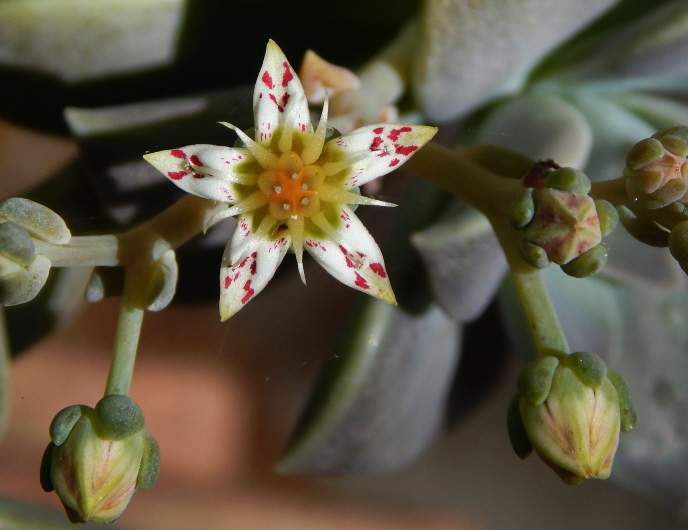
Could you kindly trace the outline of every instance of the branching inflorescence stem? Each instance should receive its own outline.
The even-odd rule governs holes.
[[[502,147],[489,145],[478,145],[458,151],[430,142],[407,163],[405,169],[441,187],[477,209],[488,218],[497,236],[505,254],[517,292],[523,306],[539,356],[549,355],[553,349],[563,353],[569,353],[569,347],[539,270],[525,262],[520,256],[517,246],[519,235],[508,223],[508,212],[515,199],[524,190],[519,180],[532,165],[533,161],[522,155]]]

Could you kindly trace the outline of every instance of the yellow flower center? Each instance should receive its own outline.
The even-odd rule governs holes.
[[[314,164],[304,165],[300,156],[292,151],[286,151],[280,156],[277,168],[265,170],[259,174],[257,183],[260,190],[267,196],[270,214],[277,220],[296,219],[300,216],[308,217],[320,211],[320,204],[318,192],[325,179],[325,174],[321,166]]]

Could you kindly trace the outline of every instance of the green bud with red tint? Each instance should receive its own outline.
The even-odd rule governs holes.
[[[41,484],[45,491],[56,490],[71,522],[95,521],[108,523],[114,521],[124,512],[137,488],[148,489],[153,485],[159,472],[160,461],[158,443],[143,427],[144,419],[142,411],[130,397],[112,394],[105,397],[98,402],[95,409],[82,405],[69,406],[58,413],[51,424],[50,431],[52,440],[45,452],[41,467]]]
[[[573,485],[590,478],[606,479],[610,473],[621,430],[627,432],[633,429],[635,417],[628,387],[619,374],[608,369],[600,358],[587,352],[579,352],[568,355],[553,351],[552,354],[533,361],[524,367],[518,379],[518,393],[509,409],[508,422],[510,438],[518,456],[523,459],[534,449],[545,463],[553,469],[565,483]]]
[[[626,185],[629,197],[639,201],[648,209],[662,208],[676,201],[685,204],[687,200],[686,193],[688,189],[688,165],[685,160],[688,155],[688,128],[680,126],[661,131],[649,138],[642,140],[633,146],[627,155],[626,166],[623,173],[626,178]]]
[[[542,269],[553,263],[561,265],[564,272],[575,277],[585,277],[597,273],[606,263],[606,250],[601,243],[602,237],[612,231],[618,222],[618,215],[614,207],[606,201],[592,199],[588,194],[591,189],[591,182],[584,173],[572,168],[559,168],[548,173],[543,186],[528,188],[513,202],[508,220],[513,228],[522,232],[523,236],[518,247],[522,258],[533,267]]]

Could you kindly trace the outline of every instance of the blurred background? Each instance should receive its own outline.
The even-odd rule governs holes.
[[[463,346],[456,344],[457,366],[443,395],[441,426],[426,449],[395,472],[338,477],[285,475],[275,472],[324,365],[334,357],[343,324],[358,295],[307,261],[308,288],[302,285],[290,256],[265,292],[228,322],[219,323],[216,296],[217,269],[229,226],[206,241],[198,238],[179,254],[181,273],[178,301],[164,311],[146,315],[131,394],[146,414],[146,427],[160,442],[163,469],[155,488],[137,494],[125,514],[111,526],[124,529],[493,529],[688,529],[681,483],[668,509],[658,488],[613,478],[568,488],[534,456],[522,463],[510,449],[504,418],[519,366],[495,303],[489,304],[503,271],[498,273],[478,314],[462,327]],[[460,10],[474,14],[473,27],[495,15],[468,2],[352,1],[342,7],[320,0],[236,2],[164,0],[109,0],[98,6],[84,0],[3,0],[0,7],[0,197],[30,196],[59,212],[75,235],[120,231],[156,213],[180,196],[176,189],[142,169],[121,170],[145,152],[190,143],[227,143],[226,133],[213,125],[219,118],[250,128],[252,87],[268,38],[276,40],[296,67],[309,47],[334,63],[356,70],[393,39],[409,21],[420,20],[427,33],[416,41],[415,71],[406,80],[416,88],[396,101],[400,114],[442,123],[440,108],[447,108],[439,139],[446,143],[477,135],[501,136],[497,118],[481,129],[479,122],[510,94],[527,93],[526,72],[616,2],[588,1],[590,13],[572,24],[566,2],[552,2],[547,9],[534,0],[523,3],[523,20],[506,20],[516,26],[474,41],[468,54],[498,54],[501,34],[508,45],[518,32],[530,36],[527,19],[539,12],[552,24],[542,34],[561,32],[558,38],[534,39],[536,50],[520,50],[520,67],[505,80],[497,75],[498,63],[476,58],[471,71],[486,69],[477,79],[492,79],[489,91],[467,78],[466,92],[480,93],[469,101],[434,89],[442,63],[462,46]],[[67,526],[57,495],[42,492],[37,474],[52,418],[61,408],[78,403],[93,405],[103,394],[119,307],[116,297],[86,307],[74,291],[83,280],[77,273],[58,277],[44,298],[8,313],[14,360],[11,372],[11,417],[0,451],[0,528],[32,528],[26,514],[43,517],[41,529]],[[402,205],[415,181],[398,171],[377,194]],[[620,25],[668,2],[625,2],[612,18]],[[387,212],[358,212],[372,232],[382,234],[394,221]],[[445,8],[446,21],[429,37],[427,26],[440,19]],[[65,120],[64,108],[78,108]],[[684,399],[682,391],[668,406]],[[462,73],[445,70],[450,79]]]

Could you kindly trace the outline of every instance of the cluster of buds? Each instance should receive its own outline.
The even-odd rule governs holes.
[[[20,198],[11,198],[0,205],[0,303],[6,306],[18,305],[32,300],[38,293],[46,282],[51,265],[47,258],[37,253],[35,239],[58,245],[66,244],[71,238],[70,232],[63,220],[55,212],[35,202]]]
[[[676,126],[659,132],[654,135],[639,142],[629,151],[626,160],[626,167],[623,173],[626,178],[626,186],[629,197],[634,200],[640,201],[646,208],[651,210],[665,207],[674,202],[678,202],[684,205],[688,203],[688,179],[688,166],[686,158],[688,154],[688,127]]]
[[[160,456],[157,442],[144,428],[144,417],[142,411],[132,399],[123,395],[111,394],[100,400],[94,409],[83,405],[76,405],[65,408],[56,415],[50,426],[51,441],[46,449],[41,465],[40,475],[42,488],[47,492],[55,490],[60,498],[72,523],[91,521],[110,523],[118,518],[125,510],[137,488],[146,489],[152,487],[158,476],[160,465]]]
[[[554,164],[550,166],[540,164],[535,175],[529,174],[521,180],[525,189],[512,205],[508,220],[513,228],[522,232],[519,250],[524,260],[534,267],[542,269],[553,263],[559,264],[566,274],[580,278],[595,274],[606,264],[607,252],[600,240],[614,229],[618,221],[618,214],[612,204],[603,200],[595,200],[590,197],[591,183],[585,174],[573,168],[560,168]]]
[[[634,428],[636,418],[627,383],[617,372],[608,369],[602,359],[592,353],[582,352],[567,354],[552,351],[550,355],[532,361],[523,368],[518,379],[518,391],[509,408],[508,417],[509,436],[514,450],[521,459],[528,457],[534,449],[543,461],[555,471],[566,484],[574,485],[591,478],[605,479],[609,476],[618,443],[619,431],[628,432]]]
[[[626,189],[631,201],[628,205],[619,206],[620,221],[629,233],[642,242],[657,247],[669,247],[672,254],[684,270],[688,272],[688,180],[688,127],[676,126],[659,132],[635,144],[628,154],[624,171]]]

